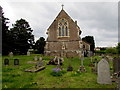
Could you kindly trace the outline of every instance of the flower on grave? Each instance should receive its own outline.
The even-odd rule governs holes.
[[[57,72],[58,72],[62,69],[58,68],[56,69],[55,67],[53,70],[52,68],[52,71]]]

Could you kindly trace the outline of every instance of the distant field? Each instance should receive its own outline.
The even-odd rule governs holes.
[[[74,58],[70,60],[72,60],[72,65],[75,71],[69,72],[66,72],[63,76],[57,77],[51,75],[50,73],[51,73],[53,68],[57,68],[56,67],[55,65],[46,65],[46,64],[52,57],[43,57],[44,62],[46,67],[45,69],[41,71],[36,73],[24,72],[24,70],[29,68],[37,64],[30,64],[26,63],[29,61],[33,61],[34,56],[40,56],[39,54],[35,54],[30,56],[23,55],[15,56],[12,58],[11,58],[7,56],[3,56],[2,59],[2,63],[5,58],[9,58],[10,60],[10,64],[11,65],[7,66],[2,65],[2,87],[5,88],[115,88],[116,86],[115,82],[114,84],[113,82],[112,85],[103,85],[97,84],[97,75],[91,72],[91,67],[89,67],[90,62],[90,58],[88,57],[85,58],[84,63],[85,67],[87,71],[88,72],[82,73],[81,73],[78,75],[77,76],[75,70],[76,72],[78,70],[80,65],[80,61],[78,57],[74,57]],[[65,59],[62,67],[66,70],[68,66],[68,61],[71,59],[64,58]],[[20,65],[18,66],[14,66],[14,60],[12,60],[16,58],[20,59]],[[102,58],[100,57],[93,57],[96,58],[99,60]],[[110,66],[112,69],[112,62],[110,62]]]

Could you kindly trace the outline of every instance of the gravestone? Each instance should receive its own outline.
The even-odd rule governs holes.
[[[9,65],[9,59],[4,59],[4,65]]]
[[[14,65],[19,65],[19,59],[14,59]]]
[[[113,73],[115,73],[120,72],[120,57],[115,57],[113,60]]]
[[[38,63],[38,67],[40,67],[44,66],[44,62],[43,61],[39,61]]]
[[[38,59],[37,55],[36,57],[35,55],[34,60],[37,61]]]
[[[110,71],[109,64],[103,57],[103,59],[99,61],[98,66],[98,72],[97,83],[102,84],[111,84],[112,82],[111,78],[110,77]]]
[[[39,61],[42,61],[42,57],[39,57]]]
[[[86,72],[86,70],[83,63],[84,57],[82,57],[81,60],[81,65],[78,70],[80,72]]]
[[[28,50],[27,55],[28,56],[30,56],[30,52]]]
[[[11,57],[13,57],[13,52],[10,52],[9,55]]]

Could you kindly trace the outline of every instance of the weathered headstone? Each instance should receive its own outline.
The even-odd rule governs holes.
[[[9,59],[4,59],[4,65],[9,65]]]
[[[27,55],[28,56],[30,56],[30,52],[28,50]]]
[[[103,59],[99,61],[98,66],[98,72],[97,83],[102,84],[111,84],[112,82],[110,76],[110,72],[109,63],[104,59]]]
[[[120,57],[115,57],[113,60],[113,72],[115,73],[120,72]]]
[[[9,55],[11,57],[13,57],[13,52],[10,52]]]
[[[39,57],[39,61],[42,61],[42,57]]]
[[[44,62],[43,61],[39,61],[38,64],[39,68],[40,67],[44,66]]]
[[[14,65],[19,65],[19,59],[14,59]]]
[[[36,57],[35,55],[34,60],[37,61],[38,59],[37,55]]]

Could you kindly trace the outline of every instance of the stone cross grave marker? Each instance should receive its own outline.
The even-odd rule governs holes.
[[[111,84],[112,82],[110,76],[110,71],[109,64],[104,58],[98,62],[98,72],[97,83],[102,84]]]
[[[27,55],[28,56],[30,56],[30,52],[28,50]]]
[[[83,64],[84,57],[81,57],[81,66],[85,66]]]
[[[116,73],[120,71],[120,57],[115,57],[113,60],[113,72]]]
[[[14,59],[14,65],[19,65],[19,59]]]
[[[7,59],[4,59],[4,65],[9,65],[9,59],[5,58]]]
[[[10,52],[9,55],[11,57],[13,57],[13,52]]]
[[[36,57],[35,55],[34,60],[37,61],[38,59],[37,55]]]

